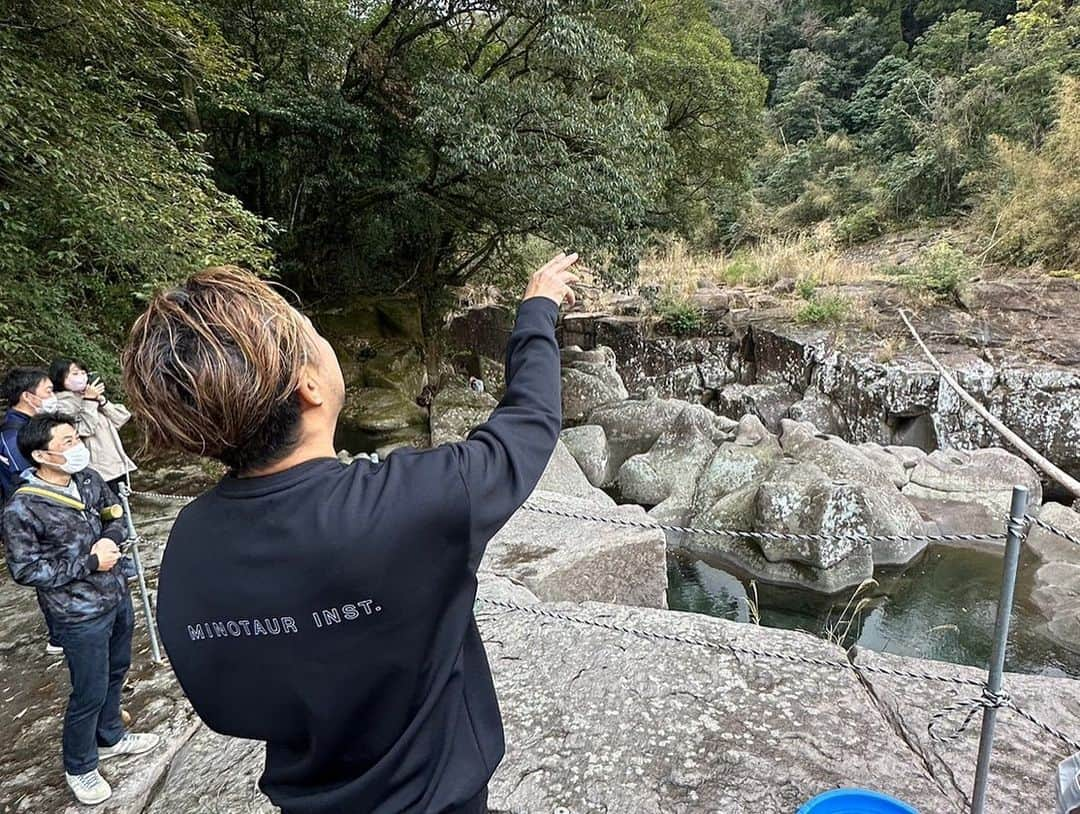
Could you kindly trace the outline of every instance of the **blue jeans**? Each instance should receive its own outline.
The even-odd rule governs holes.
[[[66,772],[73,775],[83,774],[98,768],[98,746],[112,746],[126,734],[120,715],[120,698],[123,682],[130,665],[134,614],[129,592],[114,609],[94,619],[76,622],[53,621],[54,630],[67,660],[72,686],[63,726],[63,759]]]

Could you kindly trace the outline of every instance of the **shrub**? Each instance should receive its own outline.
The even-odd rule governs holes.
[[[838,219],[835,225],[834,234],[839,241],[847,246],[865,242],[880,235],[883,230],[883,219],[876,205],[872,204],[867,204],[860,207],[853,212]]]
[[[849,316],[851,301],[839,294],[831,294],[822,296],[814,296],[796,315],[796,321],[801,324],[840,324]]]
[[[902,286],[918,296],[927,294],[940,301],[948,301],[957,299],[974,273],[975,263],[964,252],[945,241],[941,241],[928,249],[924,250],[911,266],[894,268],[888,271],[898,279]]]
[[[670,332],[677,335],[689,334],[700,330],[704,322],[703,311],[686,300],[678,298],[670,294],[665,294],[658,299],[655,308],[663,323]]]
[[[1059,115],[1055,128],[1039,151],[995,137],[991,139],[993,168],[978,177],[977,183],[984,191],[984,199],[974,214],[991,241],[991,252],[1001,260],[1027,263],[1041,261],[1054,270],[1080,266],[1080,79],[1064,79],[1059,92]]]
[[[799,297],[808,301],[812,301],[817,289],[817,282],[811,278],[802,278],[797,281],[795,290]]]
[[[723,280],[730,284],[760,285],[776,281],[754,256],[746,252],[738,252],[730,260],[725,263],[722,273]]]

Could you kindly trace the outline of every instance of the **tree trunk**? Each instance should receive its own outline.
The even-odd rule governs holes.
[[[446,337],[443,322],[443,317],[446,311],[446,292],[443,282],[437,274],[438,260],[432,257],[423,259],[424,269],[415,282],[419,306],[423,344],[422,351],[430,385],[437,389],[439,385],[440,366],[446,352]]]

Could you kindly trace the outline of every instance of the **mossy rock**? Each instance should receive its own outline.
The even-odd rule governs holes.
[[[416,404],[414,400],[400,390],[387,388],[355,388],[347,391],[345,404],[341,416],[341,422],[351,427],[371,433],[381,433],[426,425],[428,417],[426,412]]]
[[[402,343],[388,343],[379,344],[375,349],[375,355],[360,364],[361,384],[366,387],[396,389],[413,398],[417,396],[428,382],[427,370],[418,348]]]
[[[422,344],[423,338],[419,306],[416,300],[410,297],[386,297],[382,298],[357,298],[339,308],[317,314],[315,320],[318,329],[337,348],[358,337],[370,340],[387,339],[405,340],[417,344]]]
[[[478,393],[469,389],[466,383],[457,381],[446,386],[436,394],[431,406],[431,442],[434,447],[446,441],[455,441],[464,439],[472,428],[486,421],[498,403],[490,393]]]

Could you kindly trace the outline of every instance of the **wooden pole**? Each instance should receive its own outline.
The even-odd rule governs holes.
[[[1074,495],[1080,499],[1080,482],[1059,468],[1039,453],[1022,438],[989,412],[986,407],[964,390],[955,379],[940,363],[925,344],[903,309],[898,309],[898,313],[917,343],[943,380],[997,432],[1027,458],[1031,463]]]

